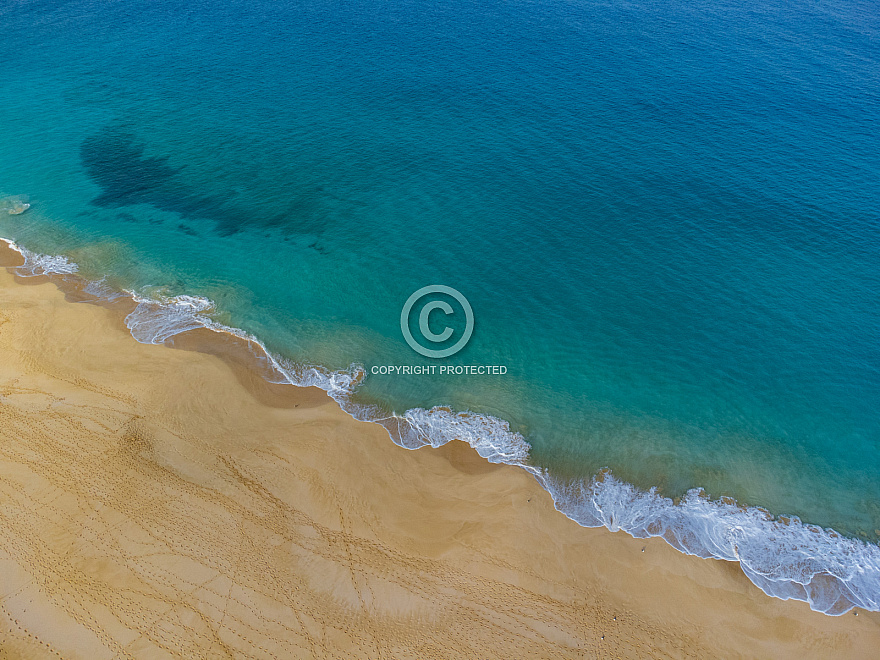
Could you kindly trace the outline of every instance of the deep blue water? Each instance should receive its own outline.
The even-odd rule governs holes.
[[[216,301],[218,321],[253,332],[281,357],[336,369],[359,363],[369,372],[355,399],[395,412],[441,404],[505,419],[531,444],[531,461],[562,479],[588,478],[607,466],[618,479],[677,498],[694,486],[877,543],[880,524],[880,14],[870,2],[309,2],[35,1],[0,4],[0,60],[6,94],[0,104],[0,196],[28,194],[32,208],[18,217],[0,213],[0,234],[36,251],[69,255],[86,275],[150,295],[196,294]],[[434,364],[411,350],[400,335],[400,308],[413,291],[431,283],[452,286],[469,298],[477,322],[467,348],[441,364],[499,364],[509,368],[505,376],[377,376],[371,366]]]

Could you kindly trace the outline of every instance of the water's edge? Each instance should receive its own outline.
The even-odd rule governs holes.
[[[529,462],[529,443],[502,419],[468,411],[458,412],[443,406],[411,409],[402,414],[387,415],[377,407],[357,404],[351,398],[366,374],[361,366],[353,365],[346,371],[331,371],[319,366],[296,364],[272,354],[256,336],[214,321],[210,315],[215,305],[208,299],[196,296],[150,297],[131,291],[120,292],[99,281],[85,281],[85,291],[97,300],[131,299],[136,306],[124,320],[133,337],[141,343],[164,344],[174,336],[200,327],[246,340],[258,358],[266,364],[271,382],[323,389],[346,413],[359,420],[382,425],[396,444],[407,449],[439,447],[455,439],[465,441],[489,462],[513,465],[530,472],[551,495],[556,509],[582,526],[624,531],[637,538],[659,537],[684,554],[738,562],[746,576],[765,593],[773,597],[806,601],[813,610],[837,616],[857,607],[880,612],[880,546],[842,536],[832,530],[804,523],[795,517],[775,517],[762,508],[742,506],[727,498],[712,502],[699,487],[691,490],[677,504],[652,489],[647,492],[615,478],[608,469],[583,482],[564,482]],[[21,277],[41,276],[71,277],[79,268],[65,257],[36,254],[8,239],[0,239],[23,256],[25,264],[12,270]]]

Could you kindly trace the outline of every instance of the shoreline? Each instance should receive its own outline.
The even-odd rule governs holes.
[[[269,384],[240,362],[242,344],[215,342],[218,333],[193,331],[176,339],[180,350],[134,342],[123,322],[123,304],[75,305],[77,288],[64,292],[48,279],[19,278],[0,268],[0,412],[0,483],[4,503],[0,533],[0,640],[15,657],[48,657],[53,650],[65,657],[167,657],[226,652],[261,657],[485,658],[614,656],[649,657],[788,657],[869,657],[880,641],[880,614],[832,617],[811,611],[806,603],[768,598],[732,563],[688,557],[661,541],[583,527],[556,512],[551,495],[525,470],[484,460],[466,443],[455,441],[433,451],[405,451],[388,441],[384,428],[354,420],[321,390]]]
[[[880,611],[880,547],[785,515],[775,516],[762,508],[745,506],[729,499],[711,500],[697,487],[676,501],[616,479],[610,471],[602,471],[589,482],[563,483],[529,461],[530,445],[503,420],[472,412],[459,413],[440,405],[430,410],[416,409],[388,416],[375,408],[354,403],[350,397],[366,373],[355,364],[346,371],[332,372],[322,367],[295,365],[273,355],[259,339],[244,331],[217,323],[206,314],[214,309],[213,301],[187,294],[162,300],[144,298],[131,291],[120,292],[78,275],[78,266],[63,256],[39,255],[0,237],[0,265],[11,264],[10,272],[16,273],[24,264],[27,276],[14,275],[19,284],[55,283],[70,302],[88,302],[117,311],[121,323],[138,342],[206,353],[223,359],[251,393],[257,392],[271,400],[288,398],[290,385],[315,391],[315,398],[326,394],[350,417],[382,426],[394,444],[412,450],[424,447],[440,448],[452,441],[464,441],[485,461],[522,468],[552,496],[555,509],[584,528],[604,527],[612,531],[622,530],[637,539],[660,537],[683,554],[738,563],[746,577],[770,597],[806,601],[812,609],[830,615],[842,615],[858,607],[875,612]]]

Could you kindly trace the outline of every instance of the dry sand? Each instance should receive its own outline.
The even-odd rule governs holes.
[[[810,611],[806,603],[772,600],[752,585],[735,564],[683,556],[659,540],[643,541],[605,530],[583,529],[554,510],[550,496],[523,470],[488,464],[462,442],[437,450],[408,451],[393,445],[381,427],[352,420],[319,390],[267,386],[235,358],[235,349],[206,331],[177,339],[187,350],[137,344],[126,331],[118,310],[74,302],[46,278],[24,281],[0,268],[0,658],[261,658],[446,659],[739,657],[870,658],[880,651],[880,617],[872,612],[830,617]],[[6,265],[18,256],[0,246]]]

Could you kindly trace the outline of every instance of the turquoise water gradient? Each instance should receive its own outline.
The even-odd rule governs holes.
[[[23,216],[0,215],[0,233],[32,249],[69,255],[86,273],[131,289],[202,295],[216,301],[220,321],[249,330],[289,359],[329,366],[433,363],[411,351],[400,334],[400,309],[412,291],[429,284],[451,285],[468,297],[477,320],[473,338],[448,364],[504,364],[505,377],[368,377],[359,397],[393,411],[443,404],[505,418],[532,443],[532,461],[564,476],[589,476],[605,466],[626,481],[677,497],[693,486],[873,540],[880,525],[880,77],[880,14],[869,2],[365,2],[34,1],[0,4],[3,98],[0,102],[0,194],[28,194],[33,207]]]

